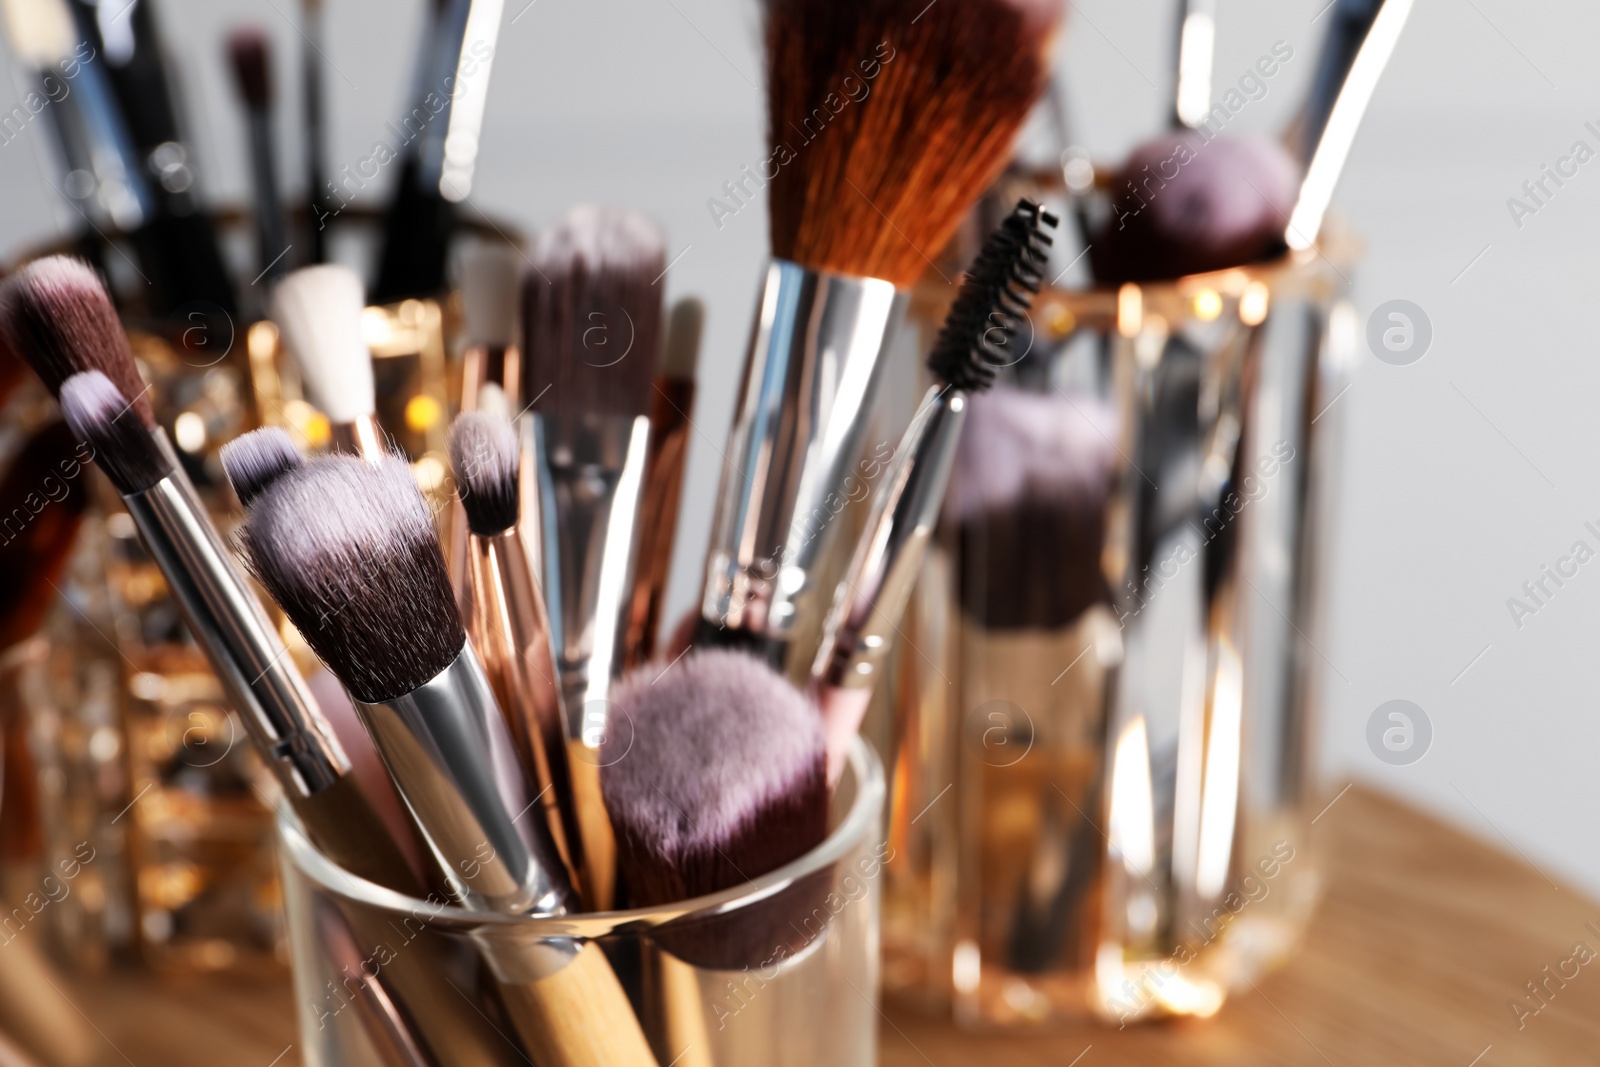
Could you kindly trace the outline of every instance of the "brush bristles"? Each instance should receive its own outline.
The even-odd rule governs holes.
[[[904,289],[915,283],[949,239],[972,204],[1006,164],[1016,135],[1049,76],[1048,44],[1061,13],[1058,0],[860,0],[856,3],[775,0],[767,5],[766,38],[770,162],[761,175],[769,181],[771,244],[774,255],[817,270],[887,280]]]
[[[376,465],[354,457],[325,455],[284,474],[254,503],[243,528],[243,543],[251,570],[354,698],[373,704],[408,694],[452,664],[466,640],[430,515],[404,459],[394,455]]]
[[[156,442],[150,429],[137,417],[128,401],[111,380],[98,371],[89,371],[69,377],[61,386],[59,398],[64,416],[72,431],[92,449],[96,462],[124,496],[150,488],[173,472],[171,462]]]
[[[666,341],[662,359],[661,376],[670,381],[694,383],[695,379],[703,330],[705,311],[703,302],[693,296],[678,300],[672,307],[668,319]]]
[[[371,356],[360,330],[365,301],[361,279],[355,271],[341,265],[325,264],[294,270],[279,283],[273,293],[271,317],[300,370],[310,399],[333,423],[351,423],[375,411],[375,388]]]
[[[304,461],[286,430],[276,427],[264,427],[245,434],[223,445],[220,450],[220,457],[226,476],[241,504],[247,508],[280,476],[297,467]]]
[[[665,242],[660,230],[646,217],[623,207],[586,205],[575,208],[535,240],[524,284],[524,352],[529,368],[526,394],[537,398],[535,411],[634,417],[647,411],[661,344],[663,285],[659,282],[665,269]]]
[[[156,425],[147,389],[139,374],[110,297],[98,274],[84,261],[64,256],[52,256],[34,262],[0,285],[0,332],[13,352],[25,359],[52,392],[58,394],[64,381],[84,371],[99,371],[112,381],[148,429]]]
[[[228,37],[228,50],[236,88],[243,102],[250,110],[264,110],[270,106],[272,90],[269,49],[266,34],[257,27],[242,27],[233,31]]]
[[[495,347],[509,347],[516,342],[518,305],[524,260],[518,250],[510,244],[479,245],[463,257],[461,269],[461,291],[465,331],[469,343]]]
[[[1057,218],[1025,199],[988,238],[964,278],[957,297],[941,329],[928,359],[929,370],[940,380],[957,389],[981,392],[994,380],[994,367],[1018,362],[1010,350],[1020,319],[1024,317],[1041,285],[1051,239],[1042,231],[1057,224]]]
[[[492,536],[515,526],[519,516],[519,495],[520,443],[515,427],[504,418],[481,412],[471,412],[460,415],[450,429],[449,450],[467,523],[473,533],[482,536]]]
[[[612,722],[602,754],[604,801],[618,839],[619,870],[636,905],[649,906],[710,894],[769,872],[809,851],[826,836],[828,807],[822,727],[817,709],[789,683],[756,659],[738,652],[719,650],[691,653],[665,671],[647,666],[620,682],[613,695]]]

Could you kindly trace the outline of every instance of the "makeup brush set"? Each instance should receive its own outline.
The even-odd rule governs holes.
[[[1116,1008],[1216,905],[1270,829],[1243,820],[1244,691],[1258,701],[1262,661],[1297,723],[1304,665],[1292,649],[1267,647],[1246,595],[1275,536],[1294,560],[1295,619],[1309,619],[1316,443],[1297,414],[1276,439],[1261,420],[1325,396],[1337,290],[1317,261],[1326,199],[1410,0],[1341,1],[1293,158],[1275,142],[1214,134],[1210,101],[1211,6],[1183,5],[1176,129],[1139,148],[1111,178],[1028,171],[1012,147],[1047,87],[1062,12],[1055,0],[773,0],[763,3],[770,243],[726,448],[697,608],[682,622],[662,615],[687,458],[704,306],[692,298],[665,307],[666,237],[651,219],[620,205],[577,205],[520,247],[490,242],[455,258],[466,345],[451,366],[448,472],[428,478],[383,415],[392,390],[374,370],[369,305],[443,300],[501,5],[439,0],[418,77],[419,116],[442,75],[475,86],[405,132],[372,293],[352,268],[326,261],[326,228],[349,192],[323,171],[318,63],[306,63],[309,195],[296,221],[276,186],[266,39],[241,30],[227,44],[248,121],[258,278],[287,370],[327,422],[325,450],[280,423],[229,440],[219,459],[244,518],[227,538],[217,530],[154,409],[104,277],[121,246],[86,237],[73,256],[35,259],[0,286],[0,346],[30,363],[117,494],[282,798],[283,869],[302,1026],[311,1062],[612,1064],[841,1063],[874,1059],[879,876],[888,868],[890,987],[928,985],[987,1022]],[[79,112],[57,119],[87,220],[109,219],[153,279],[148,305],[120,311],[166,315],[187,301],[235,313],[207,216],[184,207],[192,181],[153,50],[148,2],[113,39],[94,4],[6,5],[13,42],[48,81],[85,42],[110,62],[79,62]],[[882,393],[906,347],[925,352],[914,408],[899,442],[869,447]],[[1300,455],[1286,509],[1229,505]],[[1317,313],[1294,339],[1274,339],[1266,307],[1298,300]],[[1178,974],[1161,1001],[1203,1014],[1213,986]],[[1096,285],[1072,293],[1052,285],[1081,240]],[[885,784],[862,724],[893,759],[888,846],[878,844]],[[1050,1010],[1022,1006],[1016,975],[1052,976],[1027,992]],[[321,4],[305,3],[304,39],[317,51]],[[925,927],[914,950],[894,945],[896,923]],[[1271,788],[1302,798],[1299,763]],[[914,956],[939,977],[896,978]],[[940,286],[933,257],[961,272]],[[961,786],[940,811],[938,780]],[[1285,378],[1271,353],[1296,348]]]

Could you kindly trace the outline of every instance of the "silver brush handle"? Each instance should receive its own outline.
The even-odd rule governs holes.
[[[489,682],[469,642],[452,663],[431,680],[410,693],[383,703],[353,702],[391,776],[450,881],[454,894],[466,907],[509,914],[560,913],[572,904],[572,893],[535,797],[529,794],[508,729]]]
[[[570,739],[597,749],[604,732],[606,700],[612,683],[623,671],[637,547],[637,531],[651,428],[648,418],[536,414],[534,418],[534,447],[539,499],[544,587]]]
[[[909,598],[921,572],[926,550],[935,528],[954,462],[967,407],[965,392],[937,386],[929,390],[900,443],[883,492],[879,496],[844,581],[840,585],[824,639],[813,669],[813,680],[846,688],[871,689],[876,683]]]
[[[836,508],[830,506],[858,458],[877,389],[883,357],[904,314],[908,298],[886,281],[820,273],[777,259],[768,268],[725,459],[700,611],[705,621],[778,641],[818,640],[825,613],[849,558],[841,557]]]
[[[176,473],[123,500],[153,558],[159,565],[194,634],[260,750],[290,795],[310,796],[330,786],[350,770],[349,760],[332,734],[278,634],[184,478]]]

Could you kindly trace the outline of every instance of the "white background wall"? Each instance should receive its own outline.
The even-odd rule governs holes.
[[[1600,73],[1592,59],[1600,8],[1574,1],[1420,0],[1374,103],[1335,202],[1369,244],[1353,294],[1363,322],[1376,305],[1401,297],[1422,306],[1435,330],[1431,351],[1414,366],[1391,367],[1364,353],[1354,387],[1340,400],[1350,421],[1346,508],[1339,526],[1333,635],[1323,650],[1336,668],[1322,737],[1332,788],[1356,777],[1402,794],[1498,844],[1514,847],[1549,875],[1600,893],[1600,780],[1600,560],[1589,564],[1519,630],[1505,602],[1580,537],[1599,547],[1582,523],[1600,519],[1594,287],[1600,280],[1600,159],[1587,166],[1519,229],[1505,201],[1580,138],[1600,147],[1582,123],[1600,119]],[[752,205],[717,230],[704,204],[726,180],[763,157],[755,2],[739,0],[507,0],[474,203],[534,227],[578,200],[626,200],[665,223],[677,262],[669,294],[700,293],[711,305],[695,441],[673,596],[680,610],[691,601],[766,235],[762,208]],[[1061,62],[1081,138],[1100,159],[1114,159],[1162,123],[1170,84],[1171,3],[1166,0],[1073,0]],[[262,23],[275,39],[287,174],[300,173],[293,131],[297,45],[293,0],[155,0],[188,93],[191,125],[210,195],[236,199],[245,188],[241,125],[221,56],[224,31],[244,19]],[[416,0],[328,0],[332,161],[355,163],[400,112],[423,6]],[[1320,39],[1322,0],[1219,0],[1218,92],[1281,38],[1297,55],[1234,126],[1276,131],[1299,104]],[[50,166],[41,126],[0,149],[0,249],[50,233],[67,220],[43,176]],[[1433,721],[1432,750],[1411,767],[1387,767],[1368,751],[1364,728],[1373,709],[1394,697],[1417,702]],[[18,94],[16,78],[0,81],[0,102]]]

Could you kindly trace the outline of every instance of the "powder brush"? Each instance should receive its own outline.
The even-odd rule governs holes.
[[[502,914],[562,914],[576,902],[545,819],[526,818],[532,799],[493,688],[461,624],[430,514],[403,459],[396,455],[377,462],[333,454],[315,459],[283,475],[258,499],[246,518],[242,539],[252,570],[349,693],[380,755],[463,907]],[[597,945],[541,945],[539,951],[484,947],[487,961],[501,984],[501,998],[538,1063],[557,1065],[654,1063],[623,990]]]
[[[860,454],[885,352],[906,309],[906,295],[1010,156],[1011,144],[1048,78],[1048,49],[1061,13],[1055,0],[973,0],[958,4],[870,0],[864,3],[776,0],[765,7],[769,159],[755,178],[767,184],[772,261],[767,269],[735,412],[707,561],[697,642],[748,644],[801,681],[808,673],[834,592],[851,550],[829,503]]]

